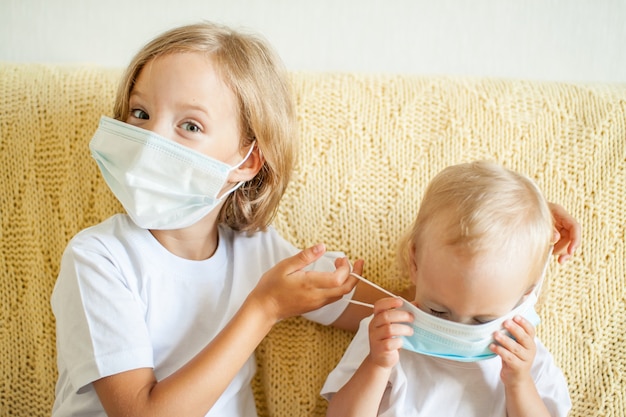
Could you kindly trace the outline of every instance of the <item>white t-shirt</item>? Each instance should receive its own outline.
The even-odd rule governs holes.
[[[264,272],[281,260],[299,251],[278,235],[273,228],[248,236],[220,226],[218,248],[210,259],[199,261],[184,259],[169,252],[146,230],[138,228],[127,215],[120,214],[81,232],[72,239],[65,250],[51,302],[57,325],[57,358],[59,375],[53,412],[53,417],[86,415],[105,417],[105,413],[91,383],[103,377],[138,368],[153,368],[158,380],[170,375],[193,357],[212,340],[231,319]],[[257,368],[252,355],[216,403],[207,416],[257,416],[250,382]],[[344,299],[304,316],[325,325],[336,320],[348,303]],[[317,270],[334,270],[334,259],[341,254],[328,253],[312,266]]]
[[[401,349],[399,362],[393,369],[378,412],[378,416],[391,417],[431,417],[502,417],[506,416],[504,387],[500,379],[501,359],[497,357],[476,362],[462,362],[432,357]],[[537,353],[531,372],[539,393],[552,416],[566,416],[571,407],[571,403],[565,378],[561,371],[554,363],[552,357],[543,344],[536,339]],[[338,365],[329,375],[321,391],[322,396],[330,400],[333,394],[346,384],[369,353],[368,327],[371,317],[362,320],[358,331]]]

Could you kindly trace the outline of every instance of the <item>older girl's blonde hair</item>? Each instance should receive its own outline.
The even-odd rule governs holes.
[[[530,262],[534,262],[531,272],[537,276],[541,273],[552,242],[553,230],[553,219],[547,202],[534,182],[525,176],[494,163],[485,161],[476,161],[448,167],[435,176],[428,186],[423,197],[417,217],[412,226],[398,244],[400,269],[404,274],[408,270],[411,253],[418,259],[422,247],[429,244],[424,238],[424,232],[433,222],[437,222],[439,230],[443,230],[443,243],[456,248],[462,248],[465,254],[472,255],[483,252],[488,253],[497,249],[504,249],[509,256],[528,256]]]
[[[204,22],[172,29],[162,34],[143,47],[132,60],[119,85],[114,110],[114,117],[125,122],[129,113],[129,99],[139,74],[148,62],[160,56],[168,54],[191,52],[204,54],[212,59],[222,79],[234,93],[237,99],[240,117],[241,149],[246,149],[255,142],[265,161],[258,174],[239,188],[228,197],[220,212],[219,221],[236,230],[253,231],[265,229],[275,215],[280,200],[289,182],[297,153],[298,130],[293,101],[286,72],[281,61],[266,41],[255,35],[238,32],[227,27],[208,22]]]

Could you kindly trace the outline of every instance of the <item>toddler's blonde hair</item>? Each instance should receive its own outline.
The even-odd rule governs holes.
[[[524,175],[487,161],[476,161],[447,167],[432,179],[425,192],[416,218],[412,226],[399,242],[399,267],[403,275],[408,274],[411,250],[415,252],[415,260],[419,259],[420,249],[430,243],[423,238],[426,229],[436,221],[443,233],[444,244],[460,249],[469,256],[485,253],[504,253],[508,256],[526,256],[531,264],[531,274],[538,277],[541,273],[552,242],[553,230],[553,219],[547,203],[536,184]]]
[[[254,141],[265,159],[260,172],[230,195],[221,210],[219,220],[236,230],[253,231],[265,229],[275,215],[280,200],[290,180],[297,152],[298,130],[293,101],[286,72],[281,61],[266,41],[255,35],[238,32],[227,27],[207,22],[172,29],[162,34],[143,47],[132,60],[123,77],[118,90],[114,111],[114,117],[125,122],[129,113],[129,99],[139,74],[146,64],[158,57],[168,54],[196,52],[204,54],[212,59],[221,78],[234,93],[238,102],[240,118],[241,149],[247,149]]]

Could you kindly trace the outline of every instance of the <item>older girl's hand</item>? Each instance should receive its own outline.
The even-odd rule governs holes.
[[[581,241],[581,225],[561,206],[554,203],[548,203],[553,216],[555,229],[554,234],[554,245],[553,254],[558,256],[558,262],[562,264],[569,259],[580,245]]]

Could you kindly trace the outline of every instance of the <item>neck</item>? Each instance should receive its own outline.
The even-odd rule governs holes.
[[[216,251],[218,244],[218,228],[216,219],[209,215],[197,223],[184,229],[172,230],[149,230],[160,244],[173,254],[182,258],[192,260],[204,260],[210,258]]]

